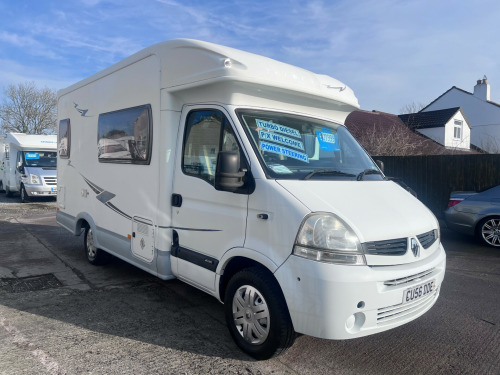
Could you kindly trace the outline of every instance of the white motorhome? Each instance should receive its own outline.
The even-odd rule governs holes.
[[[3,168],[3,175],[0,179],[0,190],[5,190],[7,196],[11,196],[15,193],[20,193],[22,203],[33,197],[52,196],[56,197],[57,192],[57,170],[56,166],[57,158],[57,135],[34,135],[22,133],[8,133],[5,140],[4,151],[2,160]]]
[[[238,347],[256,358],[268,358],[290,347],[297,333],[328,339],[350,339],[385,331],[416,319],[430,309],[437,300],[445,271],[445,252],[441,244],[438,221],[425,206],[405,190],[388,180],[342,124],[348,114],[360,106],[351,89],[335,79],[239,50],[193,40],[174,40],[156,44],[58,93],[59,138],[57,222],[76,235],[84,234],[84,249],[91,264],[104,263],[111,254],[163,279],[178,278],[208,293],[224,303],[228,328]]]

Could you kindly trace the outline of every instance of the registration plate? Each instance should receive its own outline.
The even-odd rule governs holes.
[[[403,294],[403,304],[412,302],[419,299],[424,297],[429,294],[435,291],[437,287],[435,278],[433,279],[421,284],[412,287],[405,290]]]

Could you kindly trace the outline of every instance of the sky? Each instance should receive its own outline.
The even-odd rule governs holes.
[[[38,87],[59,90],[95,73],[154,43],[175,38],[191,38],[219,44],[262,55],[318,73],[333,76],[353,89],[362,109],[399,114],[402,108],[411,103],[427,105],[454,85],[471,93],[477,80],[486,76],[491,86],[491,100],[500,103],[500,0],[320,0],[312,1],[290,0],[243,0],[239,1],[195,0],[0,0],[0,103],[5,99],[4,91],[8,85],[34,81]]]

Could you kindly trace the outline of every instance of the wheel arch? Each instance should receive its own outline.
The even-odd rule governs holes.
[[[278,281],[274,275],[274,272],[280,267],[269,258],[262,254],[253,250],[245,249],[232,249],[225,254],[219,263],[217,272],[218,278],[218,298],[223,302],[228,283],[232,276],[244,269],[253,267],[257,267],[269,273],[276,281],[277,285],[281,288]]]
[[[75,220],[75,224],[74,231],[75,235],[81,235],[86,227],[90,227],[94,233],[94,234],[97,233],[97,228],[93,219],[90,214],[86,213],[87,212],[83,212],[78,214]]]
[[[490,219],[495,218],[496,218],[500,219],[500,213],[493,212],[495,213],[484,213],[479,216],[475,223],[474,228],[474,233],[477,234],[475,235],[480,234],[480,228],[483,222]]]

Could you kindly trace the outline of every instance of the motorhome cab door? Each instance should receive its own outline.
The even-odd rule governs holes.
[[[20,187],[21,183],[23,172],[22,174],[22,169],[19,168],[23,166],[23,152],[18,150],[17,155],[15,169],[14,171],[15,175],[15,180],[16,190],[20,192],[21,185]]]
[[[176,159],[176,170],[172,200],[172,218],[174,230],[174,244],[172,250],[172,265],[179,278],[187,280],[206,290],[215,290],[215,273],[220,257],[229,249],[243,246],[245,237],[247,211],[248,193],[221,191],[215,189],[215,173],[218,151],[240,151],[240,165],[247,165],[237,136],[223,108],[187,107],[182,113],[178,144],[178,151]]]

